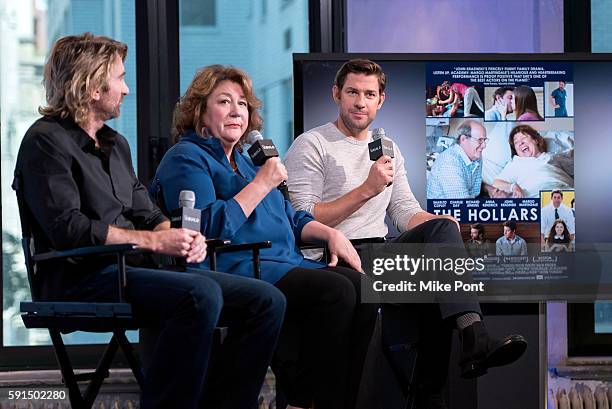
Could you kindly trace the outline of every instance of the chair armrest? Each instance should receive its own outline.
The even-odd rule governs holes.
[[[135,244],[115,244],[113,245],[107,245],[84,247],[59,251],[55,250],[48,252],[37,254],[33,256],[33,261],[41,261],[53,259],[73,257],[80,257],[94,255],[123,254],[141,251]]]
[[[266,248],[270,248],[273,244],[269,241],[263,241],[261,242],[248,243],[238,244],[232,244],[224,246],[219,247],[211,256],[211,269],[212,267],[212,261],[215,256],[216,258],[216,253],[222,253],[242,251],[249,251],[249,250],[253,252],[253,272],[256,279],[261,279],[260,262],[260,258],[259,254],[260,250]]]
[[[227,246],[231,244],[231,240],[221,239],[207,239],[206,241],[209,260],[211,270],[216,271],[217,265],[217,254],[220,248]]]
[[[329,257],[327,243],[316,243],[312,244],[300,244],[299,247],[300,250],[313,250],[320,249],[324,252],[321,258],[321,261],[329,262]],[[353,239],[350,241],[353,246],[357,246],[362,244],[371,243],[383,243],[387,240],[382,237],[371,237],[367,238]]]
[[[369,243],[383,243],[387,240],[383,237],[370,237],[366,238],[353,239],[349,240],[353,246]],[[299,250],[320,249],[327,249],[327,243],[323,243],[303,244],[299,244]]]
[[[119,302],[123,302],[125,298],[125,288],[127,284],[125,257],[127,253],[134,253],[143,251],[134,244],[116,244],[114,245],[108,245],[84,247],[59,251],[55,250],[34,255],[32,258],[35,262],[47,260],[72,257],[112,255],[116,255],[117,259],[118,275],[118,294]]]
[[[297,247],[301,250],[321,249],[325,249],[327,248],[327,244],[325,243],[321,243],[319,244],[301,244]]]
[[[210,251],[216,251],[216,249],[222,246],[226,246],[231,244],[231,240],[221,239],[208,239],[206,240],[207,250]]]
[[[270,241],[261,241],[263,242],[258,242],[238,244],[231,244],[222,246],[217,249],[218,254],[219,253],[232,252],[252,250],[257,250],[265,248],[270,248],[272,245]]]
[[[362,244],[371,243],[383,243],[387,240],[383,237],[368,237],[370,238],[351,239],[350,241],[353,245],[354,246]]]

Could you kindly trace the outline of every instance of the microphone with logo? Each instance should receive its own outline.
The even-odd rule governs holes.
[[[201,210],[195,208],[195,192],[187,190],[182,190],[179,194],[178,208],[171,212],[170,219],[172,228],[183,228],[200,232],[201,226]],[[184,258],[177,258],[176,262],[179,267],[184,268],[186,263]]]
[[[253,130],[247,135],[246,142],[251,145],[247,151],[252,161],[255,166],[262,166],[268,159],[279,156],[278,152],[272,140],[270,139],[264,139],[261,133],[257,130]],[[290,200],[286,181],[284,181],[276,187],[282,194],[285,200]]]
[[[375,128],[372,132],[373,141],[368,144],[370,159],[374,161],[378,160],[381,156],[386,155],[394,159],[394,151],[393,142],[386,138],[386,134],[384,128]],[[392,185],[392,181],[387,184],[387,187]]]
[[[179,196],[179,208],[172,211],[170,219],[172,228],[183,228],[197,231],[200,232],[201,220],[201,209],[194,209],[195,203],[195,195],[193,191],[185,190],[181,190]]]

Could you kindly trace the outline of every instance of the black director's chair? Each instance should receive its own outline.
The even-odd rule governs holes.
[[[126,280],[125,275],[125,255],[136,251],[135,245],[129,244],[97,246],[35,254],[31,223],[32,217],[23,197],[23,182],[21,173],[16,171],[12,187],[16,191],[22,230],[22,243],[32,302],[21,302],[22,319],[26,328],[48,329],[53,345],[64,383],[68,389],[69,400],[73,409],[88,409],[92,407],[103,381],[109,376],[109,369],[118,349],[121,348],[130,367],[138,383],[142,389],[144,377],[142,368],[133,348],[124,333],[128,330],[139,329],[133,317],[131,305],[124,300]],[[78,257],[104,256],[115,255],[118,268],[118,293],[116,302],[77,302],[39,301],[36,284],[37,276],[37,262]],[[61,335],[75,331],[98,332],[109,332],[113,334],[94,372],[75,374]],[[81,393],[78,382],[88,381],[85,392]]]

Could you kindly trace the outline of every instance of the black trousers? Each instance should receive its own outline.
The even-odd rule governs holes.
[[[399,236],[390,240],[391,243],[421,243],[444,244],[446,249],[453,252],[453,256],[468,257],[461,235],[455,223],[447,219],[434,219],[421,224],[410,230],[403,233]],[[471,301],[456,303],[441,303],[437,304],[442,318],[444,319],[459,315],[468,312],[475,312],[482,315],[479,303],[475,299]],[[464,282],[471,280],[468,272],[462,278]]]
[[[382,304],[382,316],[383,348],[388,348],[390,343],[401,343],[406,334],[405,325],[411,326],[411,330],[415,335],[408,338],[418,337],[418,355],[416,373],[419,391],[417,399],[417,407],[429,407],[428,401],[441,396],[447,381],[453,331],[455,327],[455,322],[453,318],[469,312],[474,312],[482,315],[479,303],[475,299],[457,303],[419,304],[415,303],[397,304]],[[454,252],[454,256],[467,256],[461,235],[455,223],[447,219],[434,219],[419,225],[395,238],[390,240],[391,243],[439,243]],[[403,367],[405,362],[390,362],[391,366]],[[461,278],[465,281],[469,280],[467,273]]]
[[[275,285],[287,298],[287,311],[277,350],[272,366],[280,386],[291,405],[321,409],[331,409],[354,408],[357,396],[364,362],[378,313],[378,305],[360,303],[361,283],[368,278],[359,272],[345,267],[329,267],[321,269],[293,268]]]

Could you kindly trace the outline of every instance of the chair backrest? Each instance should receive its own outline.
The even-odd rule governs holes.
[[[26,203],[23,190],[23,176],[19,170],[15,170],[12,186],[16,193],[22,232],[22,247],[24,255],[27,274],[32,300],[35,301],[39,298],[37,292],[37,287],[34,283],[36,272],[36,265],[34,261],[34,242],[31,221],[33,216]]]
[[[148,186],[149,195],[151,199],[158,207],[166,217],[170,217],[170,211],[166,208],[165,204],[165,200],[161,183],[158,177],[154,177],[151,181]]]

